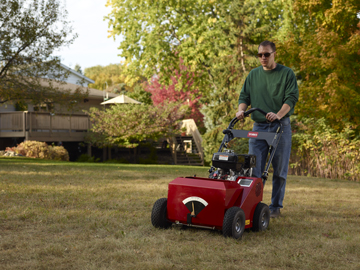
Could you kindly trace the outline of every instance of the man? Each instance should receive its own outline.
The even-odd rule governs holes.
[[[259,108],[267,112],[266,116],[257,111],[250,115],[255,122],[253,127],[253,131],[264,132],[275,132],[279,124],[278,122],[273,122],[277,119],[283,124],[283,133],[273,159],[272,164],[274,170],[273,177],[273,185],[271,202],[270,207],[270,216],[274,218],[280,216],[280,209],[283,208],[283,204],[291,147],[291,129],[289,116],[293,114],[295,105],[298,100],[299,93],[296,78],[294,72],[289,68],[275,62],[276,52],[276,47],[274,43],[269,41],[263,41],[258,48],[258,56],[261,66],[252,70],[246,79],[240,94],[238,111],[235,116],[239,119],[243,119],[246,110],[248,106]],[[256,166],[253,170],[253,177],[261,177],[265,167],[269,147],[265,140],[249,139],[249,154],[256,156]]]

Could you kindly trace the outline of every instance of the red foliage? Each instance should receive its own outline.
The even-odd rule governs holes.
[[[177,85],[181,76],[178,71],[174,71],[175,75],[171,77],[172,84],[169,86],[161,85],[158,77],[154,76],[151,80],[150,84],[147,85],[145,90],[152,94],[151,98],[155,106],[162,105],[165,101],[172,102],[183,101],[182,105],[187,105],[190,109],[189,113],[185,115],[185,118],[192,118],[196,122],[198,126],[203,126],[203,115],[200,111],[201,106],[200,101],[201,95],[199,94],[199,90],[195,89],[196,90],[190,89],[193,84],[192,75],[187,72],[187,81],[181,89],[177,89]],[[183,66],[179,67],[183,70],[187,69]]]

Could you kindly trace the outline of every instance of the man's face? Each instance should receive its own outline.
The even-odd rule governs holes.
[[[258,50],[258,53],[262,54],[267,53],[271,53],[269,57],[265,57],[263,54],[262,57],[258,57],[259,60],[265,71],[266,70],[270,70],[276,68],[275,59],[276,52],[273,52],[271,46],[260,46]]]

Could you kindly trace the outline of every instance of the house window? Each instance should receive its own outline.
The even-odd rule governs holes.
[[[53,111],[54,107],[53,103],[43,103],[41,104],[35,105],[34,107],[34,111],[39,112],[49,112]]]

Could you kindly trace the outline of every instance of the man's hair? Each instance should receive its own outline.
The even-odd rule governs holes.
[[[258,48],[261,46],[265,47],[267,46],[271,46],[271,49],[274,51],[276,51],[276,46],[273,42],[266,40],[260,43]]]

